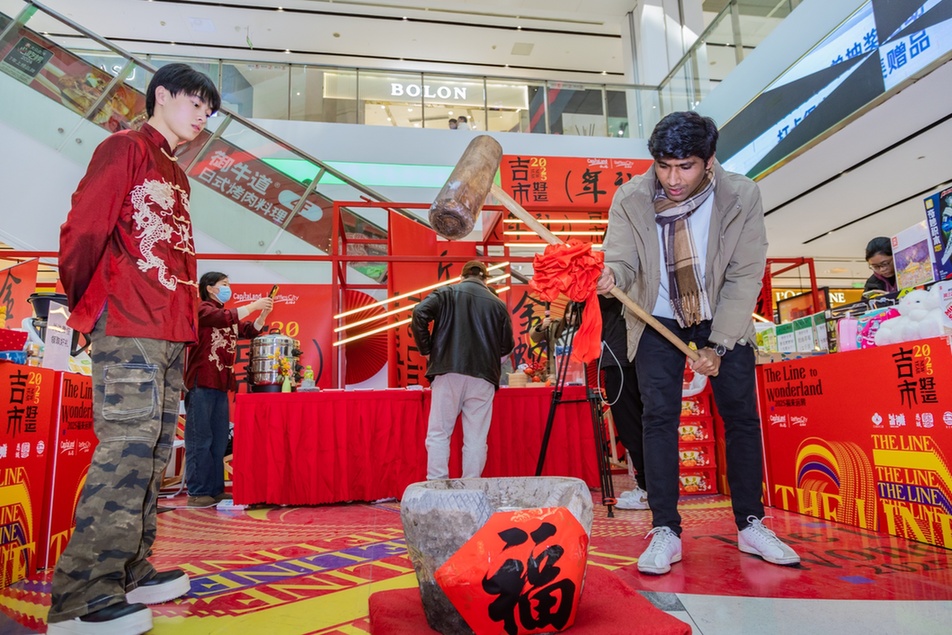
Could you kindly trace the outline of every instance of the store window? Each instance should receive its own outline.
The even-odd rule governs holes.
[[[607,136],[603,97],[603,88],[589,87],[579,84],[570,84],[562,82],[549,82],[548,87],[549,119],[550,133],[581,136]]]
[[[337,123],[358,123],[358,117],[357,70],[330,70],[309,66],[292,66],[290,73],[290,116],[291,120]]]
[[[290,66],[282,64],[243,62],[224,62],[222,66],[222,80],[220,88],[223,106],[245,117],[264,119],[289,119],[289,82]]]

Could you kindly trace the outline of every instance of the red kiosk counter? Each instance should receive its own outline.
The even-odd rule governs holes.
[[[767,504],[772,506],[952,549],[952,338],[942,337],[758,366],[758,388],[765,446]]]
[[[238,394],[236,402],[233,466],[235,503],[241,504],[264,503],[287,505],[307,505],[399,498],[410,483],[426,480],[425,440],[430,400],[430,390],[385,389],[371,390]],[[496,392],[484,477],[534,475],[552,396],[551,387],[503,388]],[[563,402],[557,408],[543,474],[581,477],[591,488],[599,485],[591,411],[582,386],[567,386],[562,393]],[[460,475],[461,425],[457,425],[451,448],[450,475]]]

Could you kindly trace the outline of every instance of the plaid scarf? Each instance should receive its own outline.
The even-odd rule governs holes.
[[[663,251],[669,283],[668,288],[671,305],[680,326],[684,328],[712,318],[709,298],[701,282],[701,266],[693,239],[686,220],[714,192],[714,181],[712,172],[707,172],[695,191],[685,201],[678,203],[668,199],[661,184],[656,182],[656,192],[653,200],[656,214],[655,219],[662,228]]]

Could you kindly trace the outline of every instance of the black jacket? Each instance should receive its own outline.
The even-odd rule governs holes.
[[[501,358],[513,351],[514,345],[511,321],[506,305],[479,281],[465,279],[458,284],[437,289],[416,306],[413,312],[411,330],[420,353],[429,356],[426,376],[430,381],[436,376],[449,373],[457,373],[484,379],[499,387]],[[429,328],[432,321],[432,334]]]

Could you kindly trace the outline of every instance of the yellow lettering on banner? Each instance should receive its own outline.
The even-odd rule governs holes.
[[[937,544],[946,548],[952,548],[952,515],[946,514],[941,512],[936,514],[939,524],[942,541]]]
[[[932,440],[931,437],[925,436],[902,436],[898,438],[900,439],[899,449],[904,451],[927,452],[931,452],[933,448]]]
[[[69,529],[52,535],[50,539],[49,546],[50,559],[54,561],[57,560],[65,548],[73,531],[72,527]]]
[[[932,542],[926,538],[926,534],[922,527],[917,522],[911,510],[905,506],[895,506],[898,510],[900,519],[905,529],[911,532],[914,539],[921,542]],[[909,537],[908,532],[901,535]]]
[[[781,508],[788,511],[792,511],[790,498],[794,495],[794,488],[790,486],[775,485],[775,493],[780,494],[781,500]]]
[[[897,448],[898,444],[896,435],[882,434],[873,434],[871,436],[873,443],[873,449],[884,449],[888,450]]]
[[[9,548],[0,549],[0,579],[6,584],[23,579],[27,576],[27,565],[30,555],[35,549],[35,543],[31,542],[21,546]]]
[[[0,481],[0,486],[8,486],[20,484],[26,481],[26,468],[22,467],[16,467],[14,468],[6,468],[2,470],[3,477]]]
[[[820,495],[823,505],[823,518],[829,520],[836,521],[836,509],[838,506],[840,501],[839,496],[823,493]]]
[[[875,468],[877,477],[877,480],[882,481],[895,482],[903,483],[901,476],[901,469],[887,466],[881,466],[877,465]]]
[[[869,529],[870,527],[867,508],[865,499],[855,499],[856,509],[857,516],[859,520],[859,526],[865,529]]]
[[[819,518],[820,517],[819,498],[819,492],[812,490],[796,489],[797,497],[797,512]],[[809,497],[809,503],[806,501]]]

